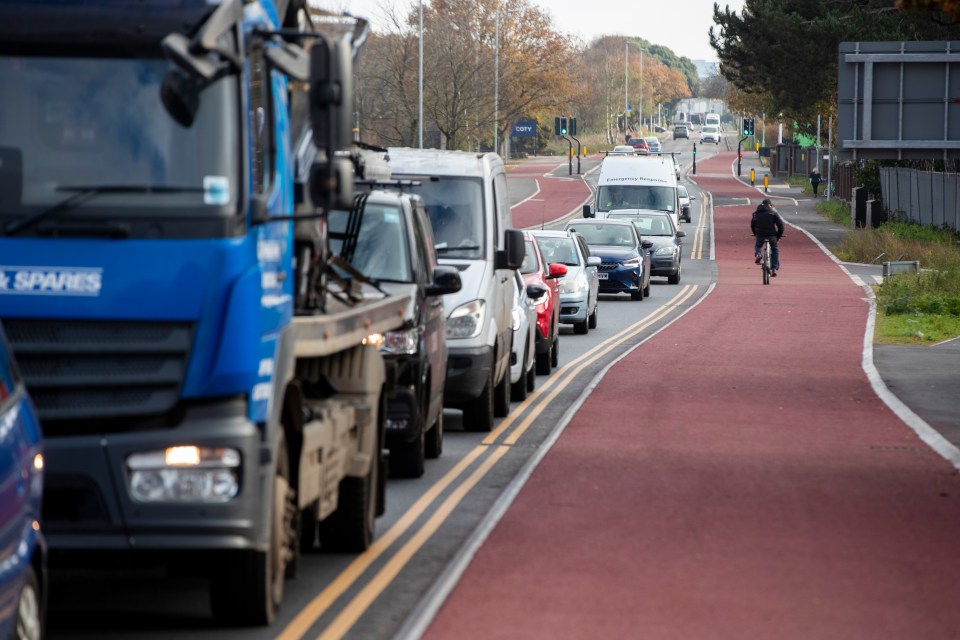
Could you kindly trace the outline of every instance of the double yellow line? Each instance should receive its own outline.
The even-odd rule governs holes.
[[[574,380],[582,370],[625,342],[664,318],[691,298],[698,289],[697,285],[685,285],[671,300],[641,320],[602,342],[558,370],[539,388],[522,403],[444,476],[421,496],[388,531],[378,538],[312,600],[299,613],[277,636],[278,640],[300,639],[362,575],[403,536],[442,494],[485,453],[491,452],[469,476],[459,483],[415,534],[400,548],[343,609],[318,637],[323,640],[343,637],[376,599],[391,583],[405,566],[447,519],[471,489],[481,481],[528,429],[546,406]],[[525,416],[500,446],[491,446],[515,424],[525,412]]]
[[[699,260],[704,258],[704,251],[707,223],[707,214],[708,210],[707,203],[707,193],[704,197],[700,199],[700,206],[701,210],[695,230],[694,235],[694,241],[692,245],[690,258],[694,260]]]

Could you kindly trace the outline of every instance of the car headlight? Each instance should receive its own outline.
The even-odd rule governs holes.
[[[449,315],[446,325],[445,336],[451,339],[476,337],[480,332],[483,325],[485,310],[485,302],[481,300],[474,300],[457,308]]]
[[[641,262],[640,258],[636,257],[631,259],[620,262],[621,266],[628,268],[634,268],[640,266]]]
[[[575,294],[583,292],[589,287],[585,277],[578,277],[571,279],[562,279],[560,283],[559,289],[561,293]]]
[[[661,256],[672,255],[674,252],[674,247],[667,245],[656,249],[655,255]]]
[[[419,328],[413,328],[413,329],[397,331],[390,331],[383,334],[383,339],[379,346],[380,350],[385,353],[392,354],[412,354],[416,353],[419,342],[420,334]]]

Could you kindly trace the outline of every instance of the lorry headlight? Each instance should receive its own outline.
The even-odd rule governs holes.
[[[234,449],[200,447],[188,445],[172,447],[162,450],[131,454],[126,461],[128,472],[128,489],[132,498],[139,502],[193,502],[210,503],[227,502],[239,493],[240,452]]]
[[[485,302],[481,300],[474,300],[455,309],[450,315],[447,320],[445,334],[446,338],[474,338],[479,334],[483,325],[485,310]]]
[[[402,331],[390,331],[383,334],[383,339],[379,347],[382,352],[392,354],[415,354],[418,348],[420,333],[418,328]]]
[[[579,277],[569,280],[565,279],[561,279],[559,289],[561,293],[575,294],[583,292],[587,289],[588,285],[585,277]]]

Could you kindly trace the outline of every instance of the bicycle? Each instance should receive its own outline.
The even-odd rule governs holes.
[[[761,263],[763,285],[768,285],[770,282],[770,275],[772,271],[771,260],[771,247],[769,238],[765,238],[761,248]]]

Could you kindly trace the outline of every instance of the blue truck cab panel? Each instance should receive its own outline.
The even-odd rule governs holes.
[[[40,524],[43,481],[43,462],[41,430],[35,410],[15,364],[12,352],[0,328],[0,638],[14,637],[13,630],[17,626],[28,631],[41,630],[44,620],[47,581],[46,572],[46,545]]]

